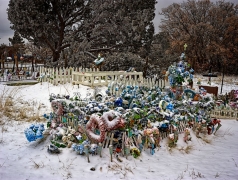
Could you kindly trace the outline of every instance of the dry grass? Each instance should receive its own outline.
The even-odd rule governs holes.
[[[28,117],[27,115],[27,111],[28,113],[30,108],[26,107],[22,107],[24,108],[20,108],[19,111],[18,116],[20,119],[24,119]]]
[[[191,145],[190,145],[186,146],[186,148],[184,150],[185,153],[188,154],[193,150],[193,146]]]
[[[123,175],[123,179],[124,178],[126,177],[128,172],[132,173],[133,174],[134,174],[131,168],[131,167],[128,166],[128,164],[124,164],[124,166],[119,164],[114,161],[113,161],[114,163],[108,165],[108,171],[112,171],[116,173],[114,174],[119,174]]]
[[[176,180],[182,180],[184,177],[184,172],[180,173],[182,174],[179,174]]]
[[[189,176],[193,179],[201,178],[205,178],[206,177],[199,172],[196,173],[194,169],[193,168],[192,172],[189,172]]]
[[[1,132],[3,133],[8,131],[8,128],[4,126],[2,126]]]
[[[37,162],[32,159],[31,160],[30,158],[31,162],[33,162],[33,164],[34,168],[39,169],[39,168],[43,168],[44,167],[44,163],[43,162],[39,163],[35,163]]]
[[[208,139],[205,137],[203,137],[202,140],[208,144],[211,144],[212,142],[212,140]]]
[[[4,88],[0,94],[0,108],[3,115],[11,118],[13,117],[12,112],[14,111],[14,107],[15,103],[14,100],[17,96],[19,93],[20,88],[19,87],[15,88],[13,88],[13,89],[9,91],[5,86]]]
[[[193,145],[188,145],[185,147],[178,148],[179,151],[183,153],[189,154],[193,149]]]
[[[9,91],[10,90],[6,87],[0,92],[0,107],[1,111],[0,114],[0,118],[4,116],[9,117],[7,118],[13,119],[19,121],[25,121],[29,122],[33,121],[37,122],[41,122],[45,119],[44,118],[40,116],[40,111],[42,108],[42,104],[35,101],[34,101],[31,103],[23,101],[21,97],[20,99],[21,94],[20,93],[21,88],[19,87],[14,88]]]

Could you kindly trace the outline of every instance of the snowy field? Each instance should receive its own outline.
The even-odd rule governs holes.
[[[50,143],[50,137],[46,136],[42,140],[38,140],[34,142],[28,142],[23,131],[31,124],[41,119],[46,126],[46,122],[42,117],[43,114],[52,112],[48,96],[52,93],[57,94],[73,95],[74,92],[80,92],[83,98],[89,93],[93,93],[93,89],[85,86],[79,86],[69,84],[54,86],[47,83],[38,84],[30,86],[18,86],[16,87],[0,84],[0,96],[8,94],[12,94],[13,108],[11,118],[7,118],[3,113],[0,113],[0,180],[42,180],[85,179],[95,180],[106,179],[131,179],[136,180],[151,179],[168,180],[183,179],[187,180],[194,179],[205,179],[210,180],[214,179],[227,180],[238,180],[238,121],[234,120],[221,120],[222,127],[217,131],[216,135],[209,135],[202,139],[198,139],[191,130],[192,141],[187,144],[183,141],[183,134],[179,134],[179,139],[176,147],[168,150],[167,139],[162,140],[161,147],[157,149],[154,155],[150,154],[149,149],[143,150],[142,154],[136,159],[131,156],[127,158],[121,157],[122,162],[117,161],[114,156],[112,163],[110,159],[109,149],[103,149],[102,158],[98,155],[94,156],[90,155],[90,163],[87,162],[86,156],[77,155],[71,148],[61,148],[61,154],[48,154],[47,147]],[[238,78],[232,77],[226,79],[223,89],[223,94],[233,89],[238,89]],[[25,111],[31,114],[32,118],[23,119],[18,116],[14,116],[14,111],[21,112],[23,117]],[[220,84],[221,77],[212,79],[212,85],[216,85]],[[195,76],[194,84],[196,84],[196,78],[202,78],[202,84],[206,84],[207,77]],[[106,87],[100,87],[101,92],[105,93]],[[89,170],[95,167],[95,171]]]

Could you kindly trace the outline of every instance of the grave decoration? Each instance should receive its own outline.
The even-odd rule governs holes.
[[[192,130],[197,136],[214,134],[221,126],[220,120],[210,118],[210,112],[214,107],[215,104],[213,98],[204,89],[200,89],[198,92],[186,86],[182,86],[182,82],[193,78],[192,73],[192,69],[188,70],[188,66],[183,60],[177,64],[169,67],[169,76],[171,87],[167,87],[163,89],[156,86],[150,88],[142,84],[139,86],[128,85],[112,82],[108,86],[108,90],[104,93],[97,92],[92,95],[88,93],[86,98],[82,99],[80,93],[76,92],[71,98],[69,95],[59,95],[51,94],[49,98],[53,111],[50,115],[43,115],[47,120],[47,127],[50,131],[52,144],[51,149],[62,148],[72,148],[74,152],[80,155],[86,155],[89,163],[90,161],[90,155],[98,155],[102,156],[102,149],[109,148],[108,152],[110,153],[111,161],[115,155],[118,161],[123,161],[118,157],[123,156],[127,158],[131,155],[136,158],[145,152],[152,155],[157,152],[156,150],[160,148],[161,141],[168,138],[168,147],[172,148],[176,146],[180,133],[184,133],[184,140],[187,144],[192,140],[190,134]],[[25,131],[27,138],[30,142],[42,137],[40,133],[43,130],[40,128],[36,129],[32,126]],[[112,94],[112,89],[116,91],[116,95]],[[183,88],[174,88],[174,86],[181,87]],[[194,101],[195,97],[200,97],[198,98]]]
[[[98,58],[94,60],[94,63],[97,65],[102,64],[100,63],[104,62],[104,58],[100,56],[102,55],[100,54],[98,54]]]
[[[45,124],[33,124],[28,128],[26,128],[24,132],[26,137],[29,142],[36,141],[38,139],[42,139],[43,137],[43,131],[45,130],[44,125]]]
[[[185,56],[186,57],[184,53],[182,53],[180,57],[181,60],[177,63],[173,63],[175,64],[169,66],[167,74],[168,76],[169,82],[172,87],[175,86],[180,86],[185,82],[189,83],[193,81],[193,73],[194,71],[190,66],[185,60]]]
[[[108,91],[112,88],[117,88],[121,93],[117,96],[103,96],[99,103],[93,97],[81,99],[80,94],[76,92],[73,97],[56,95],[51,94],[50,99],[53,111],[51,115],[45,117],[49,120],[48,124],[51,129],[52,143],[59,148],[64,147],[71,147],[78,155],[87,155],[89,160],[89,154],[96,155],[101,154],[102,148],[111,148],[110,152],[120,160],[119,156],[127,156],[131,154],[135,159],[141,154],[143,149],[149,149],[148,153],[152,155],[159,149],[161,140],[168,138],[168,146],[172,148],[176,146],[179,133],[184,132],[184,141],[187,142],[191,141],[190,130],[194,130],[198,137],[202,134],[211,134],[215,132],[215,125],[217,130],[221,127],[220,123],[210,124],[214,121],[210,117],[210,111],[214,106],[214,101],[209,94],[204,94],[202,88],[199,93],[189,89],[185,89],[181,100],[177,100],[169,96],[170,91],[162,90],[157,87],[150,88],[142,86],[119,86],[112,83],[108,86]],[[199,94],[201,99],[195,103],[192,98],[195,94]]]

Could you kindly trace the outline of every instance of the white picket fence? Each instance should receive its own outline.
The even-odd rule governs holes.
[[[40,76],[39,78],[40,82],[48,82],[54,85],[69,83],[72,81],[72,72],[73,68],[49,68],[41,67],[40,70]]]
[[[234,110],[230,109],[229,110],[227,109],[219,110],[221,109],[216,109],[212,111],[211,110],[211,115],[209,116],[218,118],[223,119],[237,119],[238,121],[238,110]]]
[[[75,68],[69,67],[71,68],[49,68],[41,67],[40,70],[40,74],[39,81],[42,82],[48,82],[54,85],[63,84],[67,83],[80,84],[93,87],[98,86],[106,86],[110,83],[114,85],[116,88],[116,85],[122,85],[140,86],[142,85],[151,88],[156,86],[157,87],[163,88],[163,87],[168,85],[166,81],[163,79],[157,79],[153,78],[147,79],[143,78],[143,73],[141,72],[137,72],[115,71],[99,71],[99,69]],[[112,87],[112,91],[116,91],[116,89]],[[111,93],[115,94],[115,92]]]
[[[110,82],[124,79],[128,81],[136,80],[141,81],[143,81],[143,73],[141,72],[134,72],[116,71],[94,71],[90,69],[89,71],[81,72],[77,71],[73,71],[72,74],[72,83],[75,84],[80,84],[89,86],[93,87],[95,86],[99,86],[108,85]]]

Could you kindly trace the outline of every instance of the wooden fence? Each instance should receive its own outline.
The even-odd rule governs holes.
[[[220,109],[216,109],[212,111],[210,116],[213,117],[215,117],[221,119],[237,119],[238,121],[238,110],[234,110],[230,109],[230,110],[225,109],[221,110]]]
[[[155,86],[163,88],[165,85],[166,87],[166,82],[162,79],[153,79],[155,78],[147,79],[143,78],[143,73],[141,72],[136,72],[114,71],[99,71],[98,69],[76,68],[47,68],[41,67],[40,70],[40,76],[39,78],[40,82],[48,82],[53,84],[54,85],[63,84],[67,83],[80,84],[93,87],[98,86],[107,86],[110,82],[114,87],[119,84],[138,86],[143,85],[151,88]],[[116,91],[115,87],[112,91]],[[115,92],[112,93],[115,94]]]
[[[73,68],[49,68],[41,67],[40,69],[40,73],[39,80],[42,82],[48,82],[54,85],[69,83],[71,83],[72,73]]]
[[[124,79],[129,81],[134,80],[143,81],[143,73],[141,72],[134,72],[116,71],[101,71],[89,69],[89,71],[80,71],[82,72],[77,71],[73,71],[72,74],[72,83],[75,84],[80,84],[90,86],[92,87],[97,86],[101,86],[108,85],[110,82]]]

